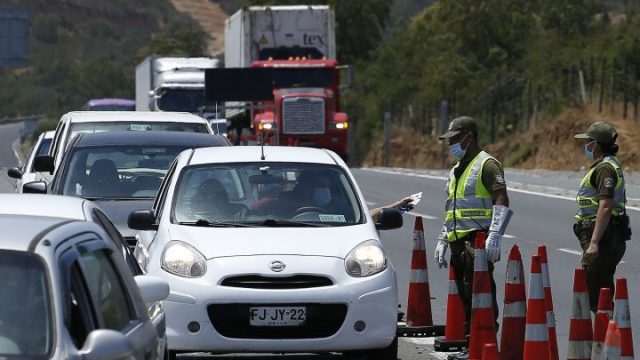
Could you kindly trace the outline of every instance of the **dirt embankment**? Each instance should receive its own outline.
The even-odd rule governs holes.
[[[619,155],[624,168],[628,170],[640,170],[640,119],[634,122],[632,114],[625,119],[607,114],[599,114],[596,108],[588,107],[584,109],[568,109],[552,120],[532,126],[530,130],[499,139],[493,144],[480,144],[488,151],[502,160],[505,166],[525,169],[578,170],[588,165],[584,155],[584,142],[573,139],[573,135],[585,131],[592,122],[602,120],[609,122],[616,128],[619,134],[617,142],[620,148]],[[414,131],[407,129],[394,129],[390,147],[389,166],[413,168],[443,168],[440,156],[442,146],[437,137],[416,135]],[[363,163],[366,166],[381,166],[383,162],[383,140],[381,139],[373,144]],[[452,160],[448,157],[444,167],[449,167]]]
[[[188,15],[196,21],[209,36],[208,47],[207,48],[209,55],[216,55],[222,52],[224,48],[224,29],[225,21],[228,15],[219,5],[208,0],[171,0],[171,2],[177,10]]]

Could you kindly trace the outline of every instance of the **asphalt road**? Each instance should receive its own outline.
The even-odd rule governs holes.
[[[508,170],[506,175],[511,203],[514,215],[502,245],[503,259],[496,265],[495,278],[498,285],[498,300],[502,302],[507,254],[512,245],[517,244],[523,254],[525,273],[529,272],[530,258],[541,244],[547,245],[550,264],[550,274],[557,324],[558,344],[561,358],[566,357],[573,271],[579,265],[578,244],[571,230],[575,206],[573,199],[581,174],[566,172],[528,172],[516,170]],[[440,170],[378,169],[352,169],[370,208],[390,203],[408,194],[423,191],[422,201],[412,212],[405,216],[405,223],[402,229],[381,232],[387,254],[398,274],[399,289],[399,302],[404,310],[407,300],[410,258],[412,249],[412,235],[415,216],[423,216],[424,223],[433,317],[436,324],[444,324],[448,283],[448,270],[436,268],[432,255],[437,234],[441,227],[446,172]],[[637,332],[640,327],[640,291],[637,278],[631,275],[640,271],[640,264],[637,260],[640,251],[633,240],[627,243],[628,247],[623,263],[619,266],[617,275],[628,277],[632,326]],[[0,192],[13,192],[13,180],[6,177],[6,168],[18,164],[10,144],[19,136],[20,123],[0,126]],[[432,354],[432,339],[404,339],[400,341],[399,358],[404,360],[445,358],[443,354]],[[627,175],[630,211],[635,239],[640,237],[640,227],[637,220],[640,210],[640,180],[637,175]],[[341,359],[340,355],[291,355],[283,356],[267,354],[259,356],[253,355],[184,356],[183,359],[206,358],[298,359]]]

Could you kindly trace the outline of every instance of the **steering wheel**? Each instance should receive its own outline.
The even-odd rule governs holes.
[[[320,207],[312,206],[305,206],[297,209],[292,213],[291,217],[293,217],[306,213],[314,213],[312,212],[319,213],[327,213],[326,209]]]

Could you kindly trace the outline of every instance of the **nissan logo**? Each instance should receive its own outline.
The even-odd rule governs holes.
[[[274,261],[269,264],[269,268],[273,271],[276,272],[280,272],[284,270],[286,266],[283,262],[279,261]]]

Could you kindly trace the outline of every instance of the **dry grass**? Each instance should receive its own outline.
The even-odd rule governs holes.
[[[583,149],[583,142],[574,139],[572,135],[585,131],[592,122],[602,120],[609,122],[616,128],[619,134],[618,143],[620,150],[619,155],[626,170],[640,170],[640,120],[634,121],[631,116],[626,120],[621,117],[598,113],[597,108],[589,107],[583,109],[568,109],[555,118],[539,126],[532,125],[529,131],[500,139],[494,144],[485,145],[486,149],[504,162],[505,166],[527,169],[578,170],[588,164],[585,159]],[[389,166],[413,168],[448,168],[451,164],[451,158],[443,165],[440,156],[442,145],[436,137],[422,136],[409,129],[394,129],[390,146]],[[373,144],[363,163],[366,166],[381,166],[383,162],[383,140],[380,139]],[[615,110],[617,114],[622,113],[620,108]]]
[[[219,5],[208,0],[170,0],[177,10],[188,15],[196,21],[209,36],[208,47],[208,51],[210,55],[216,55],[224,51],[224,31],[225,21],[228,15]]]

